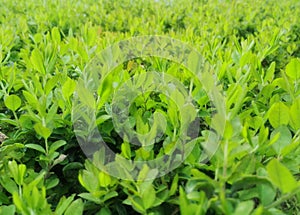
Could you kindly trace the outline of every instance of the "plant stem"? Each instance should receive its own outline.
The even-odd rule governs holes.
[[[228,140],[225,140],[224,151],[224,155],[223,172],[222,179],[220,183],[220,197],[221,203],[223,207],[224,213],[227,214],[228,214],[228,210],[226,202],[226,185],[227,171],[228,153]]]
[[[15,111],[12,111],[15,119],[17,123],[19,128],[21,127],[18,116],[17,115]]]
[[[48,139],[46,137],[45,141],[45,145],[46,155],[48,155]]]
[[[265,209],[269,209],[275,207],[279,205],[293,196],[299,192],[300,192],[300,186],[292,192],[284,195],[282,197],[271,204],[265,207]]]

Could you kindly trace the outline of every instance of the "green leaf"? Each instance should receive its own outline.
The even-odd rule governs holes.
[[[273,185],[274,184],[268,183],[269,184],[264,183],[266,184],[258,184],[256,185],[260,200],[263,206],[266,206],[270,204],[274,201],[275,197],[276,197],[277,191]],[[257,169],[257,175],[263,177],[267,177],[267,172],[265,168],[260,167],[260,168]]]
[[[182,107],[185,103],[185,97],[183,96],[186,96],[182,94],[179,90],[175,89],[171,94],[170,97],[175,104],[179,107]]]
[[[269,121],[274,128],[276,128],[280,126],[281,125],[287,125],[289,122],[289,109],[285,104],[281,102],[278,102],[273,104],[269,111]]]
[[[298,80],[300,77],[300,60],[299,58],[295,58],[290,61],[286,67],[286,73],[288,76],[294,80]]]
[[[57,75],[53,77],[48,80],[45,86],[45,94],[48,95],[51,91],[57,84],[57,83],[59,80],[59,76]]]
[[[191,204],[188,199],[186,193],[182,187],[180,187],[179,190],[179,202],[180,210],[181,214],[200,214],[196,212],[199,210],[197,209],[201,208],[201,205]]]
[[[281,155],[284,156],[285,156],[294,151],[296,151],[300,144],[300,141],[298,140],[293,140],[291,143],[284,147],[281,151]]]
[[[15,207],[14,205],[10,205],[8,206],[1,206],[0,209],[0,214],[7,215],[14,215],[15,213]]]
[[[232,192],[235,192],[241,190],[246,190],[253,187],[253,186],[264,185],[268,186],[272,186],[271,182],[268,179],[268,178],[260,176],[245,176],[240,178],[235,182],[234,182],[231,188]]]
[[[245,215],[249,215],[253,209],[254,205],[254,202],[252,201],[247,201],[243,202],[240,202],[235,210],[234,215],[238,215],[242,214]]]
[[[79,181],[84,188],[88,191],[90,192],[94,192],[97,191],[99,185],[99,181],[97,177],[93,173],[86,170],[84,170],[80,172],[78,177]]]
[[[99,183],[101,187],[108,187],[110,185],[111,181],[112,181],[110,176],[104,172],[100,172],[99,175]]]
[[[47,179],[45,183],[45,187],[47,190],[52,188],[58,185],[60,181],[59,180],[59,179],[55,177],[56,178],[51,178]]]
[[[201,61],[201,57],[198,52],[193,51],[193,52],[190,53],[188,57],[188,63],[187,61],[188,67],[189,68],[193,71],[201,71],[201,67],[203,66]]]
[[[34,67],[34,69],[43,74],[47,73],[45,72],[44,61],[42,54],[36,47],[32,52],[31,55],[30,60],[32,64]]]
[[[21,99],[16,95],[10,95],[7,97],[6,98],[4,102],[6,107],[11,110],[14,111],[16,111],[21,105]]]
[[[130,144],[127,142],[123,142],[125,143],[122,143],[121,147],[122,155],[127,159],[131,159],[131,151]]]
[[[26,169],[26,165],[22,164],[18,165],[18,181],[20,185],[23,185],[23,180],[25,175]]]
[[[55,213],[57,215],[63,215],[64,212],[67,208],[72,202],[75,196],[75,194],[71,195],[71,196],[67,198],[64,196],[61,198],[56,208]]]
[[[79,162],[73,162],[66,164],[63,168],[63,170],[64,174],[68,172],[66,171],[81,169],[83,168],[83,164]]]
[[[6,194],[7,193],[1,192],[0,193],[0,205],[6,204],[4,205],[6,205],[10,203],[10,199],[9,198]]]
[[[141,113],[143,112],[142,109],[139,109],[136,113],[136,130],[138,134],[147,134],[149,131],[149,127],[148,123],[145,123],[142,117],[143,114]]]
[[[38,135],[42,136],[44,139],[48,139],[48,138],[51,134],[51,130],[48,128],[44,126],[43,125],[42,123],[38,123],[34,125],[34,128]]]
[[[298,97],[298,98],[294,100],[292,106],[290,108],[290,125],[291,125],[293,129],[298,130],[300,129],[300,116],[299,112],[300,108],[300,97]]]
[[[155,190],[151,184],[142,194],[141,196],[143,203],[145,209],[147,209],[151,208],[154,203],[156,199],[156,195]]]
[[[84,204],[81,199],[78,199],[73,202],[71,204],[67,209],[64,214],[65,215],[81,215],[83,214]]]
[[[62,89],[62,93],[64,98],[67,99],[74,93],[76,86],[76,82],[70,78],[68,77],[66,82],[63,84]]]
[[[223,135],[225,139],[229,140],[232,136],[234,131],[231,122],[227,121],[226,121],[224,133]]]
[[[44,148],[40,145],[36,144],[26,144],[25,147],[28,148],[36,150],[45,154],[46,152]]]
[[[94,110],[96,109],[96,102],[93,93],[89,90],[91,89],[87,88],[83,80],[79,80],[77,85],[76,88],[76,93],[78,94],[78,98],[77,99],[89,108],[89,109]]]
[[[106,194],[104,196],[101,200],[102,200],[102,202],[108,201],[107,200],[112,198],[118,196],[118,193],[116,191],[112,191],[110,192],[109,192]]]
[[[101,116],[97,118],[96,123],[98,125],[102,124],[102,123],[111,118],[111,116],[109,115],[101,115]]]
[[[18,124],[15,120],[7,119],[1,119],[1,122],[4,122],[14,126],[18,126]]]
[[[146,211],[147,210],[143,207],[143,203],[142,201],[139,197],[135,196],[131,197],[129,197],[131,204],[136,211],[140,213],[145,213]]]
[[[102,202],[100,198],[94,196],[90,193],[82,193],[78,195],[80,196],[80,197],[89,201],[93,202],[97,204],[101,204]]]
[[[292,136],[291,132],[287,126],[280,126],[274,130],[271,134],[270,139],[272,139],[278,134],[280,134],[278,139],[272,144],[272,146],[278,155],[279,154],[280,154],[282,149],[290,144],[291,144],[292,140]]]
[[[297,182],[291,173],[288,168],[287,168],[283,165],[276,159],[274,159],[270,161],[267,166],[267,171],[270,178],[273,184],[277,186],[283,193],[288,193],[294,190],[297,186]]]
[[[30,182],[27,187],[28,189],[29,190],[34,188],[32,187],[36,187],[43,179],[44,181],[44,177],[46,173],[47,172],[43,171],[37,175],[35,179],[34,177],[34,180],[30,181]]]
[[[272,186],[264,184],[259,184],[257,187],[259,195],[261,202],[264,206],[266,206],[272,203],[274,200],[276,196],[276,189]]]
[[[57,27],[53,27],[55,28],[52,28],[51,32],[52,40],[56,42],[56,43],[60,43],[61,39],[60,33],[58,28]]]
[[[182,107],[180,111],[181,117],[181,124],[182,122],[183,126],[188,126],[194,119],[195,121],[195,119],[197,115],[197,111],[195,107],[191,104],[185,104],[183,108]],[[167,122],[164,122],[164,124],[167,124]]]
[[[149,173],[153,171],[151,170],[150,169],[145,163],[139,173],[137,180],[138,181],[142,182],[148,179]],[[150,177],[153,176],[154,179],[155,175],[151,175],[150,175]]]
[[[101,209],[98,213],[98,215],[111,215],[112,214],[110,210],[108,209],[110,208],[104,207],[102,208]]]
[[[24,90],[22,91],[25,98],[30,105],[36,109],[38,109],[38,107],[36,107],[39,103],[39,102],[35,95],[34,95],[27,91]]]
[[[16,191],[14,194],[13,192],[13,202],[14,204],[18,209],[19,210],[23,213],[21,214],[27,214],[25,215],[29,214],[28,211],[21,198]]]
[[[19,172],[18,165],[14,159],[13,161],[9,161],[8,164],[8,165],[10,172],[14,179],[17,184],[20,185],[19,178]]]
[[[13,192],[18,192],[18,188],[15,182],[7,175],[3,175],[0,179],[0,183],[2,186],[3,187],[11,194],[15,193]]]
[[[54,152],[61,147],[67,144],[66,141],[62,140],[57,140],[59,141],[56,141],[50,145],[49,150],[49,152],[50,154]]]
[[[264,78],[265,83],[266,81],[267,83],[267,81],[271,83],[274,77],[275,68],[276,64],[275,60],[274,63],[273,61],[267,70]]]
[[[19,121],[21,125],[22,128],[26,129],[31,130],[33,127],[32,123],[31,118],[29,115],[21,115],[19,119]]]

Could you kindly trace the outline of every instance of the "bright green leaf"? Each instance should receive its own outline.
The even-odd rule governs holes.
[[[298,97],[298,98],[294,100],[292,106],[290,108],[290,125],[291,125],[293,129],[298,130],[300,129],[300,111],[299,113],[300,109],[300,97]]]
[[[4,206],[0,206],[0,214],[7,215],[15,215],[15,209],[16,211],[15,205],[11,205],[7,206],[3,205]]]
[[[48,138],[51,134],[51,130],[48,128],[42,125],[42,123],[38,123],[34,125],[34,128],[38,135],[42,136],[44,139],[48,139]]]
[[[291,78],[294,80],[298,80],[300,77],[300,60],[299,58],[295,58],[291,60],[286,67],[286,74]]]
[[[36,144],[26,144],[25,147],[28,148],[36,150],[45,154],[46,152],[44,148],[40,145]]]
[[[278,102],[273,104],[269,111],[269,120],[272,126],[275,128],[279,127],[281,125],[287,125],[289,121],[289,109],[285,104],[281,102]]]
[[[141,197],[144,205],[145,210],[146,209],[151,208],[155,201],[156,197],[155,189],[154,189],[151,184],[147,189],[143,192]]]
[[[111,181],[111,177],[107,174],[104,172],[100,172],[99,175],[99,183],[101,187],[108,187],[110,185]]]
[[[45,74],[46,73],[44,65],[44,60],[42,54],[39,49],[35,48],[32,52],[31,55],[30,60],[35,69],[39,72],[43,74]]]
[[[253,209],[254,207],[254,202],[252,201],[244,201],[246,202],[241,202],[238,204],[236,209],[235,210],[234,215],[238,215],[242,214],[245,215],[249,215]]]
[[[50,145],[49,150],[50,155],[53,151],[54,152],[61,147],[67,144],[67,142],[63,140],[60,140],[56,141]]]
[[[274,185],[276,185],[283,193],[287,193],[292,191],[297,187],[297,183],[295,179],[291,173],[288,168],[287,168],[283,165],[276,159],[274,159],[268,163],[267,167],[267,171],[270,178]]]
[[[21,99],[16,95],[10,95],[7,97],[6,98],[4,102],[6,107],[11,110],[14,111],[16,111],[21,105]]]
[[[76,82],[73,80],[69,78],[67,78],[66,82],[63,84],[62,89],[62,93],[64,98],[67,99],[74,93],[76,86]]]
[[[67,198],[64,196],[61,198],[56,208],[55,213],[57,215],[63,215],[64,212],[67,208],[72,202],[75,196],[75,194],[71,195],[71,196]]]
[[[81,199],[78,199],[73,202],[71,204],[67,209],[64,214],[65,215],[81,215],[83,214],[84,204]]]
[[[51,32],[52,40],[56,42],[56,43],[60,43],[61,39],[60,33],[58,28],[57,27],[53,27],[55,28],[52,28]]]

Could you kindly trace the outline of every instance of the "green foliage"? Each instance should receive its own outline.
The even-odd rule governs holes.
[[[0,8],[0,131],[9,138],[0,138],[0,214],[56,214],[160,214],[243,214],[247,215],[278,214],[300,214],[300,113],[300,28],[299,24],[300,2],[295,0],[287,1],[213,0],[209,1],[129,0],[112,1],[106,0],[26,1],[2,0]],[[98,85],[94,95],[83,88],[78,91],[77,87],[89,68],[98,69],[98,65],[88,64],[104,49],[116,42],[140,35],[161,35],[171,37],[185,42],[200,53],[211,70],[205,73],[205,66],[197,74],[202,80],[203,84],[181,64],[156,57],[148,57],[132,59],[117,66],[111,74],[93,78]],[[88,152],[95,157],[92,161],[84,156],[73,131],[72,114],[74,91],[86,106],[97,111],[94,121],[89,126],[96,125],[104,141],[117,155],[113,157],[104,157],[101,150]],[[192,141],[193,147],[188,157],[183,161],[179,158],[170,156],[175,151],[184,151],[177,139],[190,139],[188,135],[182,135],[180,128],[189,124],[199,118],[201,123],[195,125],[198,136]],[[167,162],[160,160],[160,165],[168,167],[177,162],[179,168],[157,179],[158,172],[149,165],[134,166],[129,160],[142,161],[160,158],[166,155],[171,157]],[[139,180],[134,181],[115,178],[101,167],[113,161],[119,166],[116,170],[126,174],[133,171]],[[115,115],[121,119],[125,109],[128,116],[123,122],[124,130],[120,138],[118,128],[113,120]],[[195,55],[186,53],[186,64],[197,70],[200,64]],[[167,95],[156,91],[163,91],[171,82],[170,76],[177,80],[176,88],[167,89]],[[223,95],[211,95],[207,92],[212,88],[221,91]],[[115,103],[113,99],[120,100],[132,99],[131,104]],[[152,82],[160,82],[161,88],[153,90]],[[117,55],[105,56],[112,61]],[[140,142],[143,147],[133,145],[135,141]],[[137,90],[144,92],[139,95],[133,94]],[[119,54],[123,51],[118,47],[115,51]],[[212,97],[225,99],[212,101]],[[158,74],[165,74],[164,81]],[[194,103],[185,103],[190,98]],[[221,111],[223,101],[226,107]],[[116,113],[113,107],[122,111]],[[80,139],[87,134],[79,134]]]

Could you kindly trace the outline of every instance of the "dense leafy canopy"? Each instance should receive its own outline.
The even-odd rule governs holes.
[[[215,0],[148,0],[144,1],[126,0],[113,1],[105,0],[28,1],[1,0],[0,9],[0,214],[70,214],[74,215],[81,214],[233,214],[300,214],[300,208],[300,61],[300,2],[296,0],[285,1]],[[144,180],[147,176],[158,174],[146,165],[139,168],[137,181],[124,180],[111,176],[93,164],[82,151],[74,133],[72,117],[73,97],[78,83],[92,59],[104,49],[119,41],[142,35],[162,35],[180,40],[198,51],[209,65],[210,72],[217,80],[217,87],[225,100],[224,115],[226,119],[224,134],[211,116],[221,117],[217,112],[218,103],[212,101],[205,88],[212,80],[208,78],[202,83],[184,66],[166,59],[147,57],[132,59],[116,67],[113,72],[101,81],[96,95],[81,91],[86,103],[93,107],[97,105],[96,124],[103,139],[118,156],[112,159],[121,164],[125,172],[135,168],[131,162],[125,163],[122,158],[138,161],[153,159],[182,149],[173,140],[180,137],[179,127],[199,117],[199,124],[194,124],[199,130],[190,154],[175,170],[161,177]],[[166,73],[181,83],[182,89],[173,90],[169,96],[153,91],[147,91],[135,98],[129,107],[117,106],[120,110],[128,108],[128,117],[126,127],[135,130],[143,147],[133,145],[131,135],[120,137],[112,118],[115,113],[112,109],[113,97],[130,93],[122,85],[133,80],[138,87],[152,86],[149,80],[142,77],[150,72]],[[94,155],[100,166],[104,155],[98,150]],[[218,140],[219,148],[210,156],[206,156],[203,152],[209,153]],[[183,106],[188,95],[193,99],[193,106]],[[188,63],[197,64],[195,56],[189,56]],[[153,139],[159,131],[163,133],[154,145]],[[139,79],[131,79],[137,74],[141,74]],[[99,96],[99,100],[94,104],[94,96]],[[221,139],[217,139],[216,134],[222,135]],[[212,137],[204,141],[207,136]]]

